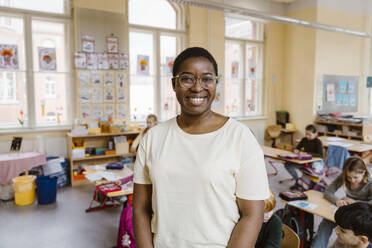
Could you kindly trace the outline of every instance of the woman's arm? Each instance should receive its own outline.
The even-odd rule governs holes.
[[[135,240],[137,248],[153,248],[153,238],[151,230],[152,205],[152,184],[138,184],[134,184],[133,209],[133,221]]]
[[[234,229],[232,233],[229,241],[228,248],[252,248],[255,246],[256,240],[262,225],[263,221],[264,209],[264,205],[262,200],[245,200],[237,197],[237,202],[241,217]]]

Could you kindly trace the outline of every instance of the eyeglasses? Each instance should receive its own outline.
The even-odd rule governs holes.
[[[187,89],[188,89],[194,86],[197,80],[199,80],[200,86],[205,89],[208,89],[215,86],[217,81],[219,78],[220,77],[209,75],[205,75],[200,77],[196,77],[193,75],[189,75],[185,74],[183,75],[178,75],[172,78],[173,79],[177,79],[180,86],[181,87]]]

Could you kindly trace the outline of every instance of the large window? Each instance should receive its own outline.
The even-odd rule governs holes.
[[[129,35],[130,65],[130,112],[131,120],[136,121],[143,121],[148,114],[155,113],[161,120],[165,120],[174,117],[179,110],[176,98],[171,85],[171,69],[173,65],[173,61],[177,55],[184,47],[184,35],[181,11],[179,7],[164,0],[153,0],[150,2],[146,0],[129,0],[129,17],[130,31]]]
[[[262,99],[263,57],[263,24],[259,22],[245,19],[225,17],[225,113],[231,116],[243,116],[260,115],[262,112]]]
[[[44,126],[71,124],[71,115],[70,108],[67,104],[70,99],[67,93],[71,83],[71,73],[70,64],[67,58],[70,53],[69,46],[70,19],[66,12],[65,0],[54,0],[46,2],[42,0],[25,1],[21,0],[0,0],[0,6],[32,10],[31,12],[14,10],[6,12],[6,8],[0,14],[0,113],[0,128],[32,128]],[[49,113],[54,113],[58,118],[51,118]],[[43,13],[49,12],[54,14]]]

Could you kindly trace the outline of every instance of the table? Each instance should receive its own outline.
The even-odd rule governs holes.
[[[0,154],[0,185],[6,185],[10,183],[12,179],[16,177],[21,173],[27,171],[32,168],[38,166],[42,165],[46,163],[46,155],[42,153],[36,152],[13,152],[15,153]]]
[[[289,134],[291,138],[291,144],[293,147],[294,143],[294,134],[296,131],[295,129],[289,130],[291,129],[283,129],[282,128],[281,133],[285,134]]]
[[[309,163],[322,160],[321,158],[313,157],[312,159],[308,160],[301,160],[291,159],[280,157],[278,156],[281,154],[293,154],[293,152],[291,152],[284,150],[279,149],[270,147],[268,146],[261,146],[262,149],[265,157],[270,158],[275,160],[286,161],[300,165],[307,166],[308,166]],[[272,161],[268,161],[275,171],[274,173],[270,173],[267,175],[272,176],[273,176],[277,175],[278,171],[274,165],[273,166]]]
[[[308,199],[302,201],[312,203],[317,205],[318,207],[313,210],[309,210],[301,207],[293,206],[304,211],[321,217],[331,221],[335,223],[334,215],[335,209],[336,211],[335,205],[330,202],[323,197],[323,193],[318,191],[313,190],[309,190],[304,192],[308,197]],[[282,199],[280,200],[287,204],[288,202]]]

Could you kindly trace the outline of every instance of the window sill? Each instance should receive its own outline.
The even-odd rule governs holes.
[[[6,129],[0,129],[0,134],[7,134],[26,133],[33,133],[51,131],[71,131],[72,127],[71,125],[63,125],[59,126],[42,127],[30,128],[16,128],[10,129],[12,128]]]
[[[239,121],[243,121],[256,120],[264,120],[268,119],[268,116],[258,115],[256,116],[234,116],[230,118],[232,118]]]
[[[12,101],[0,101],[0,105],[18,105],[20,102],[16,100]]]

